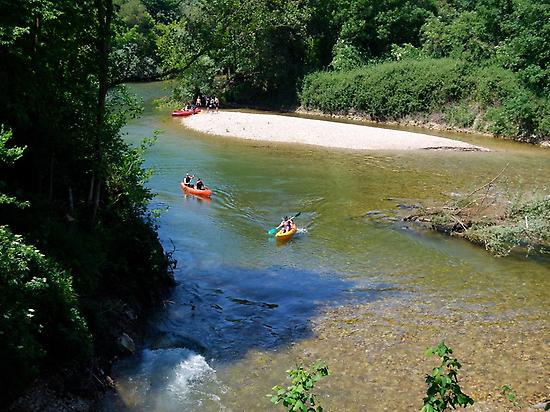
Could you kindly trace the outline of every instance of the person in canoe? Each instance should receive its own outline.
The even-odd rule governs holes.
[[[204,184],[202,179],[200,178],[198,178],[197,183],[196,181],[195,188],[198,190],[205,190],[206,188]]]
[[[292,218],[287,217],[289,216],[284,216],[281,222],[277,228],[276,229],[278,230],[282,228],[283,228],[283,233],[285,233],[291,230],[293,222]]]
[[[191,182],[194,177],[194,175],[190,175],[189,173],[186,173],[186,175],[183,179],[183,184],[188,187],[193,187],[193,184],[192,186]]]
[[[292,218],[288,218],[286,222],[285,227],[284,233],[286,233],[290,231],[294,225],[294,222]]]

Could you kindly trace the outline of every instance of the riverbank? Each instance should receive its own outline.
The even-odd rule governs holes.
[[[61,367],[53,367],[46,373],[36,379],[6,410],[10,412],[33,411],[46,412],[69,411],[93,412],[101,409],[105,396],[116,392],[116,384],[112,377],[112,367],[118,360],[134,355],[144,342],[148,325],[147,321],[155,310],[161,305],[161,299],[149,303],[131,307],[122,301],[105,298],[105,306],[109,306],[109,313],[105,314],[108,318],[102,335],[95,334],[96,344],[101,348],[94,357],[85,362],[72,364]]]
[[[296,114],[303,116],[308,116],[321,119],[326,119],[330,121],[339,120],[359,122],[370,124],[374,126],[407,127],[444,132],[448,132],[479,135],[489,138],[508,140],[513,140],[515,139],[508,139],[496,136],[490,133],[477,130],[473,127],[460,127],[444,122],[445,115],[441,113],[409,115],[395,120],[379,121],[375,121],[369,115],[357,111],[350,113],[326,113],[319,110],[310,110],[300,107],[295,110]],[[544,140],[539,143],[533,145],[545,148],[550,148],[550,140]],[[514,140],[522,143],[528,143],[519,140]]]
[[[204,113],[182,119],[182,124],[191,129],[204,133],[226,137],[235,137],[244,139],[288,143],[295,143],[343,149],[362,150],[447,150],[472,151],[489,151],[489,149],[460,141],[418,133],[351,124],[339,123],[322,120],[308,119],[269,114],[261,114],[223,111],[216,113]]]
[[[403,219],[406,221],[415,222],[434,231],[462,238],[482,247],[497,256],[506,256],[514,252],[520,253],[526,256],[533,255],[537,256],[550,254],[550,195],[541,192],[509,198],[504,194],[483,186],[481,190],[460,196],[456,199],[443,205],[432,207],[423,207]]]

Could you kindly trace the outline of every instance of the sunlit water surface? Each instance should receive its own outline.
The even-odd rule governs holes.
[[[512,193],[519,190],[549,190],[550,150],[480,137],[459,135],[453,137],[491,148],[493,152],[347,152],[307,146],[280,145],[206,136],[187,130],[165,110],[152,109],[151,99],[170,93],[161,83],[132,85],[130,89],[145,99],[146,113],[126,128],[128,142],[135,143],[161,129],[158,142],[147,156],[147,165],[157,171],[148,184],[157,195],[151,207],[163,210],[158,223],[162,242],[178,261],[175,276],[178,284],[165,304],[151,320],[150,337],[137,356],[120,361],[114,371],[119,396],[106,400],[104,410],[151,411],[259,411],[271,409],[267,395],[274,384],[287,384],[285,369],[323,358],[332,373],[315,388],[322,405],[329,411],[390,411],[419,410],[424,389],[424,375],[435,366],[435,360],[424,357],[425,348],[445,339],[462,363],[461,380],[464,390],[478,401],[472,411],[508,410],[511,406],[499,393],[499,387],[507,383],[526,401],[542,400],[550,393],[549,350],[550,269],[548,260],[528,260],[522,257],[497,258],[461,240],[411,230],[398,221],[380,222],[369,218],[368,211],[397,211],[413,204],[445,201],[454,193],[466,193],[491,179],[508,164],[502,186]],[[287,244],[278,244],[265,233],[285,215],[299,213],[300,233]],[[183,195],[178,185],[186,171],[202,177],[215,193],[210,201]]]

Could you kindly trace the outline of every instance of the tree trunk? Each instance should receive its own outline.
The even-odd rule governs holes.
[[[72,187],[69,185],[68,189],[69,203],[69,212],[71,215],[74,214],[74,203]]]
[[[51,202],[53,199],[53,185],[54,165],[54,155],[53,152],[50,156],[49,178],[48,200]]]
[[[100,180],[97,180],[94,196],[94,202],[92,218],[92,223],[94,223],[96,219],[99,208],[100,203],[101,187],[102,185]]]
[[[93,201],[94,186],[95,182],[94,175],[92,175],[90,181],[90,185],[87,203],[88,206],[91,206]]]
[[[95,153],[96,167],[97,173],[94,197],[94,202],[92,218],[92,224],[95,223],[100,202],[100,191],[104,177],[103,154],[103,150],[102,143],[104,130],[106,103],[106,98],[108,90],[108,84],[109,52],[111,32],[111,24],[113,13],[113,4],[112,0],[97,0],[95,2],[98,12],[98,37],[97,41],[98,61],[98,96],[97,100]]]

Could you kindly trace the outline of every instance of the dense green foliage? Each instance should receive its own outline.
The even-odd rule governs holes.
[[[419,60],[404,60],[368,65],[351,71],[319,72],[306,76],[300,96],[303,107],[334,113],[357,112],[377,121],[393,120],[422,113],[432,114],[439,113],[443,122],[459,128],[473,127],[477,130],[532,141],[549,135],[550,113],[547,100],[538,97],[521,82],[517,74],[496,66],[475,67],[462,60],[424,58]]]
[[[466,407],[474,404],[473,399],[463,393],[458,381],[458,372],[462,366],[456,358],[451,357],[453,352],[451,348],[447,347],[443,341],[435,347],[430,348],[426,351],[428,356],[435,355],[439,356],[441,361],[440,366],[433,368],[432,373],[425,376],[427,387],[426,396],[423,400],[424,404],[420,412],[445,412],[450,406],[455,410],[457,406]]]
[[[158,79],[163,73],[157,47],[157,42],[161,25],[167,24],[180,16],[179,0],[151,0],[147,1],[135,0],[115,0],[116,13],[115,18],[115,36],[111,58],[115,74],[114,81],[143,80]]]
[[[478,2],[434,0],[301,0],[285,1],[215,0],[185,0],[178,9],[168,2],[160,7],[173,18],[155,21],[156,52],[165,74],[177,74],[181,82],[174,95],[175,100],[188,101],[199,95],[221,94],[226,100],[275,106],[293,102],[300,90],[300,104],[309,109],[343,113],[359,112],[377,120],[399,120],[405,117],[429,118],[456,128],[465,128],[533,142],[545,139],[550,135],[550,103],[548,98],[550,79],[550,27],[550,6],[545,0],[483,0]],[[133,10],[134,19],[153,15],[151,1],[125,0],[125,20],[129,21],[128,10]]]
[[[288,370],[287,372],[291,380],[291,385],[285,388],[279,385],[274,386],[272,389],[275,393],[274,395],[266,395],[271,398],[271,402],[276,405],[281,403],[286,407],[289,412],[293,411],[310,412],[322,412],[323,408],[316,400],[316,395],[311,392],[318,381],[324,377],[329,375],[328,367],[323,363],[318,361],[312,365],[309,369],[299,366],[295,369]]]
[[[118,325],[123,310],[139,314],[158,297],[171,280],[168,271],[169,263],[158,240],[146,208],[151,193],[142,185],[150,173],[142,169],[143,153],[149,143],[137,148],[128,147],[121,138],[120,130],[128,118],[138,113],[138,106],[121,87],[110,87],[117,82],[117,70],[111,58],[116,26],[115,8],[111,0],[91,0],[80,2],[65,0],[6,0],[1,3],[0,24],[0,77],[3,86],[0,96],[0,309],[3,315],[0,325],[0,348],[4,373],[2,379],[3,404],[15,396],[39,373],[86,361],[97,349],[101,355],[111,352],[122,327]]]
[[[86,323],[80,313],[73,288],[71,276],[50,259],[48,259],[35,248],[24,241],[21,236],[14,235],[6,226],[0,226],[0,271],[2,278],[0,285],[0,305],[3,309],[3,315],[0,321],[0,360],[3,366],[3,371],[1,381],[2,387],[18,391],[26,385],[29,379],[36,375],[41,365],[51,363],[59,359],[71,359],[82,360],[91,354],[91,340]]]
[[[72,277],[51,259],[47,258],[31,245],[27,244],[21,236],[13,234],[7,226],[0,226],[0,306],[3,315],[0,319],[0,360],[4,372],[0,379],[1,386],[19,392],[30,379],[36,375],[42,362],[51,362],[55,359],[69,358],[82,359],[91,354],[91,341],[86,323],[80,314],[72,283]],[[23,155],[24,150],[17,147],[6,147],[12,133],[0,130],[0,163],[12,164]],[[29,203],[19,201],[14,197],[9,197],[0,192],[0,205],[9,205],[16,208],[27,208]],[[4,188],[8,183],[0,180],[0,188]],[[13,380],[14,375],[20,379]]]
[[[231,97],[251,100],[273,95],[277,93],[293,93],[297,79],[303,74],[306,26],[310,11],[306,4],[299,0],[286,1],[248,0],[187,0],[182,5],[183,14],[182,19],[163,26],[158,44],[165,70],[176,73],[184,73],[183,97],[190,99],[199,93],[210,94],[225,92]],[[205,84],[203,73],[207,74],[211,84]],[[194,70],[184,72],[194,66]]]
[[[407,116],[430,117],[454,127],[471,129],[533,142],[542,140],[550,136],[549,65],[550,61],[549,30],[550,4],[540,0],[532,2],[523,0],[497,1],[414,2],[414,11],[408,2],[402,2],[392,15],[391,23],[399,22],[398,29],[388,38],[386,12],[371,18],[371,14],[377,9],[368,1],[351,2],[353,8],[371,6],[355,20],[346,20],[336,43],[332,71],[313,73],[305,78],[301,93],[301,104],[307,108],[339,113],[360,112],[376,120],[398,120]],[[363,32],[357,28],[366,27],[366,21],[370,22],[372,29]],[[394,64],[380,62],[385,60],[398,60]],[[368,38],[374,33],[378,33],[375,40]],[[443,90],[433,89],[439,84]],[[350,23],[356,30],[349,30]]]
[[[460,61],[443,59],[439,60],[428,59],[410,62],[390,62],[377,65],[372,65],[350,71],[336,72],[319,72],[306,77],[301,95],[301,100],[305,107],[313,107],[330,112],[344,111],[351,107],[358,111],[368,114],[372,119],[381,120],[399,117],[420,111],[430,111],[461,95],[467,83],[467,69]],[[424,76],[427,71],[430,76]]]

